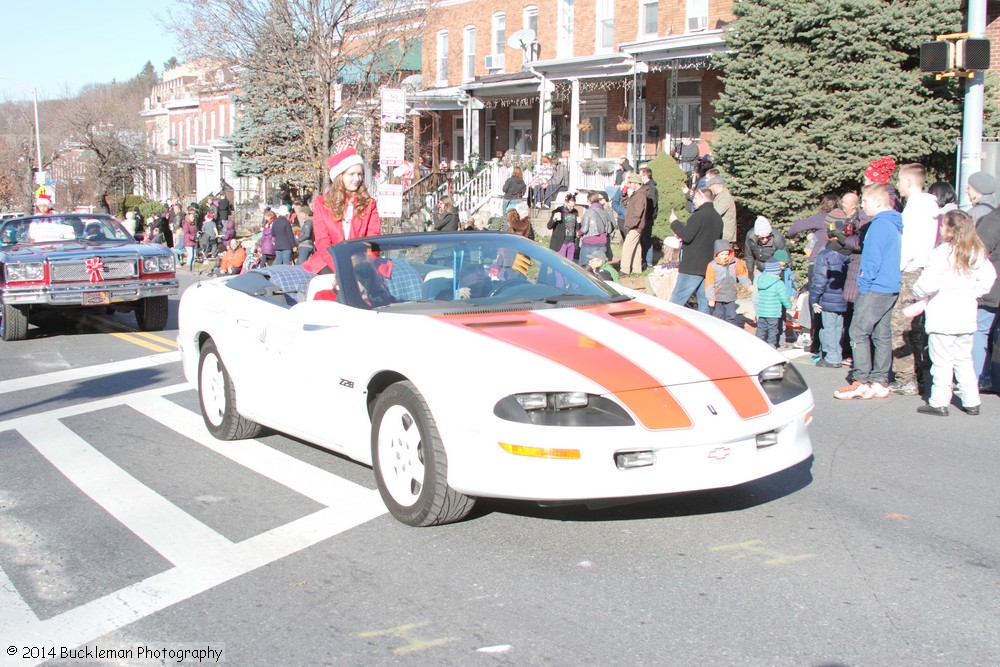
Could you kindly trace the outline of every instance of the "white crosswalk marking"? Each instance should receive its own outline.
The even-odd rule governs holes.
[[[203,554],[212,559],[225,558],[232,543],[192,517],[141,483],[88,444],[58,420],[39,420],[21,424],[18,430],[22,436],[76,486],[171,563],[181,566],[199,562]]]
[[[207,432],[199,415],[163,397],[190,389],[189,385],[179,384],[60,408],[0,422],[0,431],[15,430],[78,488],[175,566],[171,569],[41,621],[21,596],[4,570],[0,566],[0,635],[8,644],[74,646],[90,642],[121,627],[384,514],[386,510],[377,491],[369,490],[254,441],[218,442]],[[323,509],[235,544],[136,480],[59,420],[126,404],[177,433],[324,506]],[[155,363],[109,364],[0,383],[0,393],[118,372],[163,363],[168,355],[156,355]],[[0,665],[38,664],[2,653]],[[28,382],[42,377],[47,381]]]
[[[180,361],[180,353],[175,351],[166,353],[142,357],[111,363],[57,371],[8,380],[0,381],[0,394],[27,390],[59,383],[126,372]]]

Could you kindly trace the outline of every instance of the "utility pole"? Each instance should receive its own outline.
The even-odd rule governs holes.
[[[982,146],[984,107],[984,71],[975,71],[974,76],[966,79],[965,90],[961,159],[956,186],[959,197],[959,204],[962,209],[970,204],[966,190],[968,176],[982,169]],[[985,37],[987,0],[968,0],[967,31],[972,37]]]

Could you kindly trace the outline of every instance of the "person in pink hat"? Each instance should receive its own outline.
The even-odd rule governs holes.
[[[316,274],[326,267],[333,269],[333,260],[326,248],[344,240],[381,234],[381,224],[375,200],[371,196],[364,183],[364,163],[354,148],[347,148],[326,159],[331,181],[325,194],[316,196],[312,203],[315,252],[301,267]]]

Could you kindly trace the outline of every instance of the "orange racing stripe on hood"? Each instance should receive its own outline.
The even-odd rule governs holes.
[[[660,382],[630,360],[601,343],[565,325],[527,313],[503,313],[494,314],[433,316],[439,321],[463,327],[546,358],[580,374],[605,388],[614,395],[650,430],[690,428],[694,423],[679,403]]]
[[[592,312],[650,340],[685,360],[715,384],[741,419],[746,420],[768,414],[770,410],[769,403],[759,386],[736,359],[718,343],[703,332],[682,318],[663,311],[633,304],[612,304],[583,310]]]

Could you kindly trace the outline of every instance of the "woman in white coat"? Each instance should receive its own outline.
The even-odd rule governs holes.
[[[972,365],[972,338],[977,326],[977,298],[990,290],[996,278],[996,272],[975,229],[973,219],[966,213],[954,210],[946,213],[940,223],[941,243],[934,249],[926,266],[912,289],[917,299],[926,299],[925,314],[925,328],[928,333],[931,362],[932,386],[928,403],[918,408],[919,413],[946,417],[952,397],[952,378],[956,381],[963,411],[970,415],[978,415],[981,404],[977,377]]]

